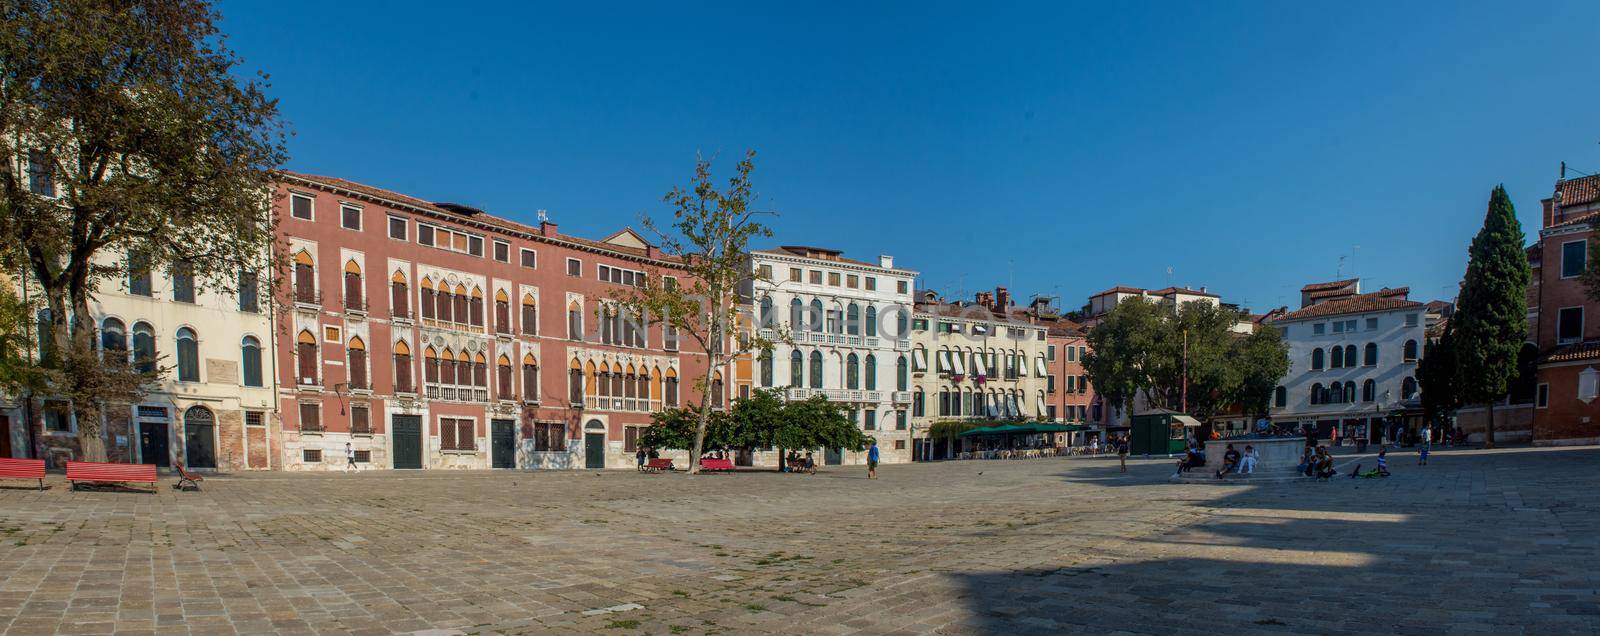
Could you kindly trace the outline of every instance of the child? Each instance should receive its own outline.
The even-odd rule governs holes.
[[[1241,463],[1240,474],[1252,474],[1254,467],[1259,459],[1258,454],[1254,450],[1252,445],[1247,445]]]
[[[1377,474],[1386,478],[1390,474],[1387,468],[1386,455],[1386,449],[1380,449],[1377,459]]]

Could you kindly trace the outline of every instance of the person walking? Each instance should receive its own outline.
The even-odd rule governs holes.
[[[345,455],[347,459],[347,464],[345,468],[347,472],[352,470],[357,471],[359,470],[355,460],[355,454],[352,446],[350,442],[346,442]]]
[[[1127,468],[1126,462],[1129,452],[1128,442],[1126,437],[1121,437],[1116,441],[1121,473],[1127,473]]]
[[[643,473],[646,464],[647,452],[643,447],[638,447],[636,450],[636,456],[637,470]]]
[[[880,457],[880,452],[875,441],[874,441],[868,451],[867,461],[868,471],[868,479],[877,479],[876,471]]]

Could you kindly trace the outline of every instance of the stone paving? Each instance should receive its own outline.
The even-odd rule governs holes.
[[[861,468],[829,468],[812,477],[766,473],[697,476],[578,472],[463,472],[227,475],[207,479],[201,492],[174,492],[166,478],[157,493],[71,492],[57,475],[42,494],[14,480],[0,494],[0,630],[15,634],[168,633],[727,633],[1319,633],[1593,633],[1600,628],[1600,448],[1436,452],[1431,467],[1415,467],[1413,454],[1393,455],[1394,478],[1266,485],[1169,484],[1167,460],[1134,460],[1123,476],[1113,460],[1071,459],[954,462],[884,467],[879,481],[867,481]]]

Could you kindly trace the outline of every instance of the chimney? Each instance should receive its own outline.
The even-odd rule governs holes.
[[[890,255],[880,255],[879,259],[880,267],[884,269],[893,269],[894,257]]]
[[[653,259],[659,258],[659,251],[657,247],[653,245],[646,245],[646,257]]]
[[[539,227],[540,235],[546,237],[554,237],[559,236],[557,224],[549,221],[542,221]]]
[[[1008,310],[1010,306],[1010,299],[1007,287],[997,287],[995,293],[995,299],[993,310],[1003,312]]]
[[[988,308],[993,305],[993,297],[992,293],[985,291],[981,291],[975,293],[975,304]]]

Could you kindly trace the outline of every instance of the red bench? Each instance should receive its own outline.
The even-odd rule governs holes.
[[[673,460],[665,458],[649,459],[643,468],[647,472],[651,472],[670,471],[674,470]]]
[[[0,478],[31,479],[37,480],[40,491],[44,490],[43,481],[45,473],[45,463],[42,459],[0,458]]]
[[[110,483],[146,483],[155,484],[157,480],[156,466],[152,464],[132,464],[100,462],[67,461],[66,478],[71,484],[72,488],[76,490],[79,482]]]
[[[198,482],[203,481],[203,476],[186,471],[181,463],[175,465],[176,471],[180,477],[179,481],[173,487],[179,490],[186,490],[185,483],[196,491],[200,490]]]
[[[705,472],[726,472],[734,470],[734,463],[729,459],[701,458],[700,463],[700,469]]]

